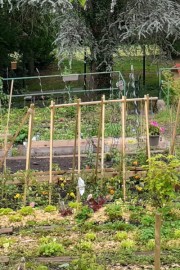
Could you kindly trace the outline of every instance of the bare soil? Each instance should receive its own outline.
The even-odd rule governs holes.
[[[26,158],[24,157],[13,157],[9,158],[8,158],[6,163],[7,168],[9,168],[12,173],[14,173],[20,170],[25,170],[26,162]],[[43,171],[48,171],[49,169],[49,157],[37,157],[35,158],[31,158],[31,162],[30,167],[32,170]],[[57,166],[62,170],[68,170],[72,168],[72,157],[54,157],[53,159],[53,163],[56,167]],[[82,167],[83,165],[83,157],[82,159]],[[0,170],[2,173],[2,167]],[[76,160],[76,165],[77,163],[77,158]]]

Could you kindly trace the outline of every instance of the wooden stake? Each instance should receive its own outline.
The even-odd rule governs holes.
[[[73,155],[73,159],[72,174],[72,179],[74,183],[75,168],[76,153],[77,139],[77,134],[78,120],[78,106],[77,108],[76,118],[75,122],[76,120],[75,125],[75,133],[74,144]],[[78,104],[78,101],[77,102]]]
[[[54,118],[55,108],[55,104],[52,100],[51,102],[51,111],[50,128],[50,158],[49,175],[49,204],[51,204],[52,194],[52,183],[53,177],[52,173],[53,169],[53,143],[54,127]]]
[[[97,180],[98,168],[99,155],[100,149],[100,140],[102,133],[102,118],[103,106],[104,106],[101,98],[101,108],[99,122],[98,135],[97,148],[96,159],[95,174],[95,180]]]
[[[126,152],[125,147],[126,149],[125,140],[125,136],[126,136],[125,132],[126,124],[126,97],[124,96],[122,96],[122,101],[123,99],[122,106],[122,114],[121,118],[122,122],[122,159],[123,157],[122,163],[123,179],[123,197],[125,203],[126,200],[126,162],[125,158]]]
[[[104,147],[105,149],[104,143],[105,127],[105,102],[104,104],[105,99],[105,95],[103,95],[101,100],[102,104],[101,102],[102,109],[101,107],[102,113],[101,129],[101,173],[103,177],[104,174]]]
[[[177,127],[179,123],[180,109],[180,97],[179,99],[178,106],[177,108],[176,119],[173,131],[172,138],[170,153],[172,156],[174,153],[175,146],[175,142],[177,131]]]
[[[11,109],[12,97],[14,82],[14,80],[11,80],[10,94],[9,99],[8,109],[7,122],[5,136],[4,141],[4,145],[5,153],[8,152],[7,149],[7,139],[9,128],[10,111]],[[6,155],[4,155],[4,171],[6,171]]]
[[[81,166],[81,107],[80,102],[81,104],[81,99],[78,99],[77,105],[78,121],[78,174],[80,174]]]
[[[155,268],[154,269],[156,270],[160,270],[160,260],[161,244],[161,214],[157,213],[156,212],[155,219],[155,266],[154,264]]]
[[[28,176],[30,168],[30,163],[31,151],[32,135],[33,122],[34,114],[34,104],[31,104],[30,106],[31,112],[29,117],[29,121],[28,136],[27,148],[26,157],[26,171],[24,187],[24,193],[23,202],[25,206],[26,204],[27,195],[28,185]]]
[[[146,145],[148,160],[151,156],[150,149],[149,134],[149,95],[145,95],[144,97],[145,103],[145,110],[146,126]]]

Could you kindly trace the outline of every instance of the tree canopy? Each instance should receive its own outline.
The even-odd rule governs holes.
[[[55,38],[55,28],[52,24],[53,14],[48,13],[44,14],[37,7],[24,5],[19,9],[15,9],[9,10],[10,7],[6,2],[0,10],[0,28],[1,32],[0,39],[0,67],[1,73],[3,76],[3,71],[9,66],[9,62],[15,60],[13,57],[13,53],[15,52],[21,56],[21,63],[18,64],[18,70],[21,74],[27,70],[32,75],[34,68],[34,62],[38,66],[47,63],[52,59],[50,54],[55,46],[53,42]]]
[[[179,18],[180,10],[180,0],[91,0],[7,0],[12,10],[12,4],[17,6],[19,9],[26,5],[38,6],[44,8],[44,12],[49,12],[55,16],[58,29],[55,42],[58,48],[59,53],[59,57],[62,61],[66,52],[71,57],[78,51],[82,51],[82,48],[86,47],[90,48],[90,58],[93,70],[104,70],[111,69],[113,64],[112,54],[118,53],[119,46],[123,46],[128,44],[156,44],[164,50],[171,49],[172,51],[174,42],[180,38],[180,22]],[[0,4],[3,5],[3,0],[0,0]]]

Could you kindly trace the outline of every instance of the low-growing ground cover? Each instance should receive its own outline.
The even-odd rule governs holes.
[[[157,155],[149,160],[149,167],[146,177],[141,179],[137,174],[127,182],[127,197],[124,203],[122,199],[122,179],[120,175],[113,178],[97,180],[93,177],[83,176],[86,180],[85,192],[81,198],[81,202],[76,201],[76,183],[69,182],[69,179],[64,176],[60,178],[58,183],[53,188],[53,205],[48,205],[48,185],[29,186],[28,195],[28,206],[22,206],[23,200],[22,193],[17,193],[10,202],[10,194],[4,197],[4,204],[9,196],[9,208],[0,207],[0,258],[8,258],[9,262],[7,266],[0,262],[0,269],[11,270],[20,265],[30,270],[41,269],[67,269],[72,270],[76,269],[83,270],[89,269],[93,270],[128,269],[153,269],[155,241],[155,215],[157,211],[161,214],[163,223],[161,229],[161,257],[162,269],[175,269],[180,267],[180,209],[179,194],[175,189],[175,185],[179,185],[179,160],[172,156]],[[5,235],[5,228],[12,228],[9,235]]]
[[[146,266],[152,266],[153,262],[154,238],[154,209],[147,205],[143,207],[127,203],[123,203],[120,199],[110,204],[106,204],[96,212],[86,210],[85,216],[85,206],[80,205],[76,205],[71,216],[62,217],[61,213],[55,207],[50,207],[42,209],[32,208],[22,208],[19,211],[1,210],[0,226],[5,227],[14,226],[14,231],[12,235],[0,235],[0,256],[7,256],[11,259],[8,266],[1,264],[0,269],[17,269],[22,257],[25,257],[26,269],[107,269],[121,269],[127,265],[134,265],[140,269]],[[164,209],[163,214],[162,241],[162,265],[166,265],[167,269],[172,269],[173,264],[179,268],[180,248],[180,212],[179,203],[172,203],[168,209]],[[44,257],[59,256],[69,256],[72,260],[63,266],[51,264],[38,263],[38,257]],[[115,268],[118,266],[122,268]]]

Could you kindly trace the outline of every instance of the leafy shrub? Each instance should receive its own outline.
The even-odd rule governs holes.
[[[26,207],[22,207],[19,211],[19,213],[23,216],[32,215],[34,213],[34,209],[30,206],[24,206]]]
[[[160,154],[149,159],[149,164],[148,166],[144,166],[144,168],[148,169],[147,175],[144,179],[145,183],[145,188],[148,192],[149,196],[149,199],[156,208],[161,208],[169,202],[171,202],[174,197],[175,199],[175,186],[178,182],[180,174],[179,170],[178,169],[180,166],[180,161],[173,156],[171,155],[167,156]]]
[[[55,206],[51,205],[47,205],[49,206],[45,207],[44,212],[53,212],[57,210]]]

